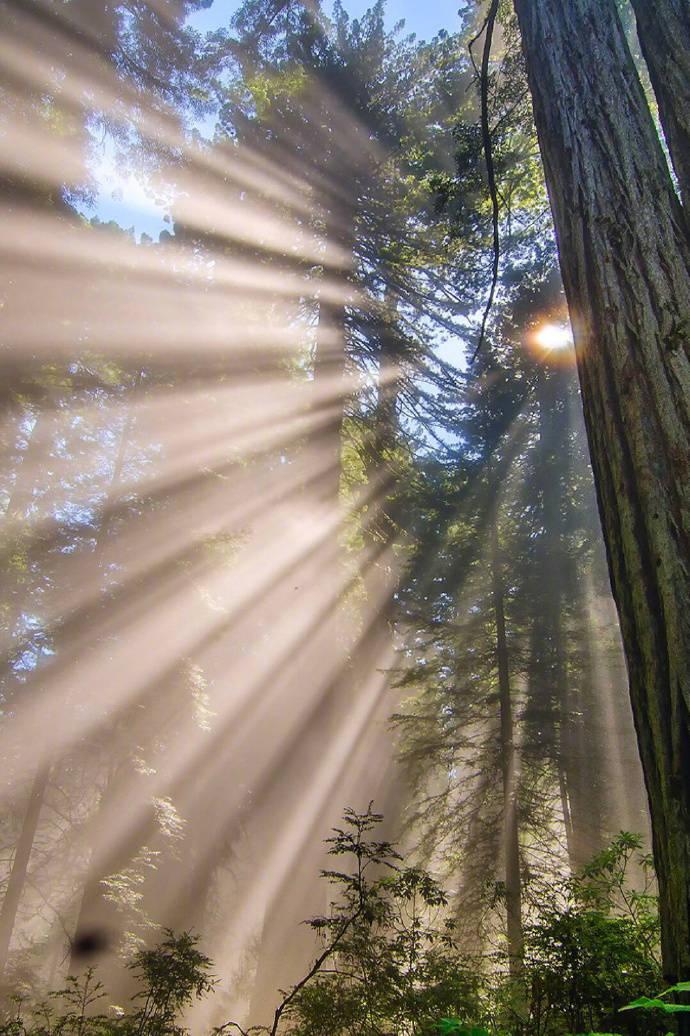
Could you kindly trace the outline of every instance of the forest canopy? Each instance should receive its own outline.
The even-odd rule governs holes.
[[[300,1036],[648,1036],[690,1035],[690,56],[689,0],[466,0],[453,10],[298,0],[0,0],[0,184],[1,230],[0,605],[0,1031],[7,1036],[173,1036],[262,1032]]]

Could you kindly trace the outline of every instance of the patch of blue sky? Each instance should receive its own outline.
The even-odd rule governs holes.
[[[459,28],[458,7],[458,0],[433,0],[425,3],[418,0],[390,0],[386,7],[386,21],[391,28],[400,21],[404,20],[406,34],[413,33],[420,39],[431,39],[442,29],[452,32]],[[237,0],[215,0],[210,8],[195,13],[190,20],[190,24],[202,31],[208,31],[228,25],[231,17],[241,4]],[[361,17],[371,5],[370,0],[349,0],[342,5],[352,18]],[[333,4],[329,0],[325,0],[324,7],[330,14]]]
[[[144,234],[156,241],[163,229],[169,229],[166,210],[153,204],[137,204],[133,197],[137,190],[131,191],[127,183],[110,192],[107,187],[99,190],[93,214],[104,223],[113,221],[124,230],[132,232],[136,240],[140,241]]]
[[[169,228],[169,206],[155,197],[153,193],[142,180],[130,173],[123,173],[118,166],[114,148],[107,138],[92,161],[92,170],[97,186],[95,203],[84,211],[86,216],[95,216],[104,223],[113,221],[125,231],[131,231],[139,242],[144,233],[156,241],[163,229]]]

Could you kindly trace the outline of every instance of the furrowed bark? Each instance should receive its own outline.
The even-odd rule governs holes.
[[[664,969],[669,980],[690,976],[690,484],[689,472],[690,420],[690,255],[682,208],[675,193],[655,128],[612,0],[514,0],[522,34],[536,122],[557,234],[562,272],[573,324],[586,423],[611,576],[628,666],[632,704],[652,816],[655,861],[659,880]]]
[[[659,114],[677,177],[684,205],[690,205],[690,3],[686,0],[631,0],[635,12],[639,40],[659,108]]]

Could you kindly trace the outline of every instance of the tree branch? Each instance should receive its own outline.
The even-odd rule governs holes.
[[[481,66],[479,73],[480,85],[481,117],[482,138],[492,210],[493,255],[492,264],[492,277],[489,295],[484,311],[478,342],[470,363],[474,363],[482,347],[498,281],[500,254],[499,211],[499,202],[492,148],[492,142],[489,118],[489,63],[494,29],[500,0],[491,0],[490,7],[483,28],[485,35]],[[471,47],[481,35],[481,31],[468,45],[472,57]]]
[[[305,976],[294,986],[275,1011],[273,1024],[270,1030],[269,1036],[276,1036],[281,1017],[285,1010],[296,996],[319,970],[327,958],[332,954],[347,931],[362,913],[363,909],[363,903],[344,923],[333,940],[319,956]]]

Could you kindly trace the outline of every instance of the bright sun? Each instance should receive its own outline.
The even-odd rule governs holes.
[[[564,350],[572,347],[573,343],[572,333],[568,325],[546,323],[534,335],[535,342],[543,349],[547,351],[560,350]]]

